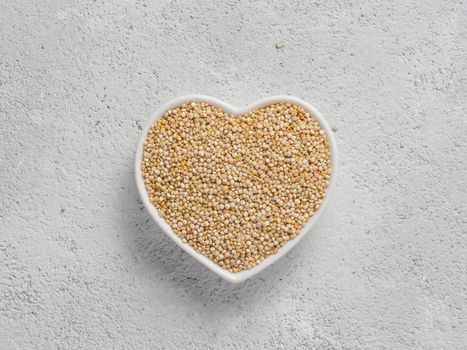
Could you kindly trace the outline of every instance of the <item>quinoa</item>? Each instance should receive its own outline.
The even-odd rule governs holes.
[[[211,104],[199,102],[192,102],[168,111],[151,126],[144,144],[142,167],[142,176],[151,202],[177,235],[196,250],[228,271],[237,272],[251,268],[260,263],[268,256],[277,252],[284,244],[298,235],[305,224],[319,208],[324,198],[332,170],[329,146],[326,134],[319,124],[300,106],[287,103],[272,104],[239,116],[230,114]]]

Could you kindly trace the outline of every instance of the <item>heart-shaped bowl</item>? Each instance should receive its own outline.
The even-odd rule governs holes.
[[[152,218],[171,239],[185,251],[222,278],[232,283],[239,283],[246,280],[267,268],[286,254],[303,239],[317,221],[330,200],[330,196],[335,186],[337,166],[337,151],[335,139],[332,131],[330,127],[319,111],[310,104],[298,98],[290,96],[274,96],[261,99],[243,108],[237,108],[232,106],[225,102],[209,96],[199,95],[187,95],[175,99],[168,102],[159,108],[155,114],[149,121],[145,127],[137,148],[135,163],[135,175],[137,187],[142,201]],[[181,238],[177,236],[169,225],[158,213],[157,208],[151,203],[143,180],[141,167],[144,144],[151,126],[169,110],[173,109],[183,104],[192,102],[205,102],[217,106],[229,114],[242,115],[250,111],[258,109],[271,104],[280,103],[289,103],[301,106],[318,122],[327,135],[330,150],[332,171],[324,199],[319,208],[306,223],[298,235],[281,247],[277,253],[269,256],[259,264],[250,269],[234,273],[224,269],[208,258],[198,252],[188,244],[183,242]]]

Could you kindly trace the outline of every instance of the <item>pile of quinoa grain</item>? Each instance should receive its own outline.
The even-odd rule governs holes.
[[[290,240],[297,236],[304,225],[319,207],[325,195],[331,173],[331,163],[329,145],[326,135],[319,125],[302,107],[287,103],[276,103],[239,116],[229,114],[208,103],[192,102],[168,111],[150,128],[144,147],[142,166],[142,174],[151,202],[177,235],[196,250],[228,271],[237,272],[254,267]]]

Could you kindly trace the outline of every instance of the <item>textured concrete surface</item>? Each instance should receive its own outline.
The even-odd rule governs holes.
[[[172,1],[3,1],[0,15],[0,349],[467,349],[467,310],[467,6],[465,1],[413,1],[329,2],[233,1],[215,4],[206,0],[194,4]],[[268,95],[281,93],[297,95],[315,104],[334,125],[342,159],[337,190],[329,208],[311,234],[283,260],[252,280],[235,286],[222,282],[170,242],[151,221],[139,201],[132,175],[134,152],[143,124],[162,102],[187,93],[206,93],[241,106]]]

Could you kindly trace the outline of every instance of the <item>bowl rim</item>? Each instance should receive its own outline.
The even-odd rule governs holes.
[[[164,232],[168,236],[181,248],[210,270],[225,280],[232,283],[240,283],[252,277],[273,264],[285,255],[306,236],[317,221],[328,204],[335,187],[338,161],[336,143],[333,131],[326,120],[314,106],[300,98],[286,95],[279,95],[262,98],[242,108],[235,107],[219,99],[210,96],[197,94],[189,94],[171,100],[161,105],[146,124],[143,130],[137,147],[135,161],[135,179],[140,197],[146,209],[152,218]],[[275,253],[269,256],[259,264],[252,268],[235,273],[226,270],[198,252],[188,244],[183,242],[180,237],[176,235],[168,224],[159,215],[155,206],[151,203],[142,178],[141,163],[144,145],[150,127],[167,111],[188,102],[205,102],[216,106],[230,114],[241,115],[247,112],[275,103],[288,103],[300,105],[319,123],[321,128],[325,131],[330,147],[332,171],[329,184],[327,188],[325,197],[320,207],[307,222],[299,233],[294,239],[290,240]]]

